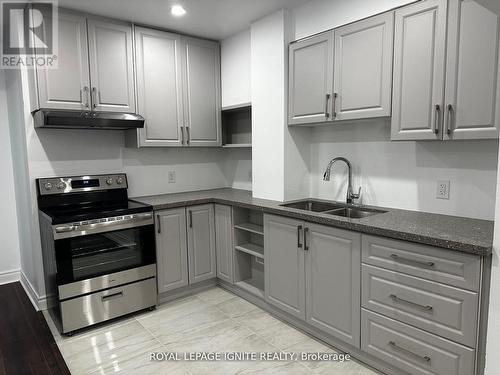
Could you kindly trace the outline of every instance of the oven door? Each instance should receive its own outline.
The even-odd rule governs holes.
[[[57,282],[59,286],[83,280],[90,279],[156,263],[154,224],[145,225],[81,235],[55,240],[55,249],[57,268]]]

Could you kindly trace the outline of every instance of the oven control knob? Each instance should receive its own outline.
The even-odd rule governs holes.
[[[112,178],[108,178],[106,181],[107,186],[108,185],[112,185],[113,183],[113,179]]]
[[[61,190],[66,188],[66,184],[65,183],[61,181],[61,182],[58,183],[56,187],[57,187],[57,189]]]
[[[51,190],[53,186],[52,183],[48,182],[44,184],[44,188],[47,190]]]
[[[122,177],[118,177],[116,180],[116,182],[119,186],[120,185],[123,183],[123,179]]]

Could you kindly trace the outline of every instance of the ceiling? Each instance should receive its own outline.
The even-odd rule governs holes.
[[[205,38],[220,40],[225,38],[249,27],[252,22],[266,15],[283,8],[293,8],[310,0],[166,0],[59,0],[59,6],[78,10],[99,15],[131,21],[142,24],[159,27]],[[175,4],[180,4],[186,9],[187,14],[179,18],[173,17],[170,13],[170,7]]]

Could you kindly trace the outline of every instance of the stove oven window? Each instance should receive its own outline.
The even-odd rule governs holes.
[[[141,227],[64,239],[56,241],[56,255],[58,267],[58,281],[62,284],[74,282],[142,266],[154,263],[155,257],[154,232],[153,226]]]

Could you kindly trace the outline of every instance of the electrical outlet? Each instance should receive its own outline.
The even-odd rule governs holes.
[[[176,172],[174,171],[169,171],[168,174],[168,183],[175,183],[176,181]]]
[[[448,180],[437,181],[437,187],[436,198],[439,199],[449,199],[450,185],[450,181]]]

